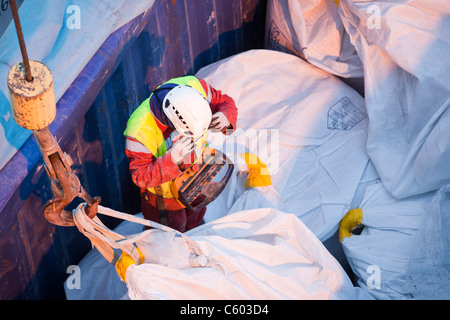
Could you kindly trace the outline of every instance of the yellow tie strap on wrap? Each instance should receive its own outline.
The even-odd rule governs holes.
[[[117,273],[124,282],[126,281],[126,273],[129,266],[136,264],[143,264],[145,259],[138,247],[137,249],[136,247],[138,254],[139,252],[139,263],[138,263],[129,255],[126,252],[122,251],[122,255],[120,259],[117,262],[115,266],[116,270]]]
[[[339,241],[342,242],[344,238],[348,238],[352,236],[352,231],[356,228],[362,224],[363,214],[362,209],[353,209],[348,212],[345,217],[341,220],[339,230]]]
[[[269,171],[267,167],[256,155],[250,153],[240,154],[245,161],[249,170],[248,177],[244,187],[249,188],[268,186],[272,185],[271,179]]]

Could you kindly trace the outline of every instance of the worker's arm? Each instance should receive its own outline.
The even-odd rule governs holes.
[[[126,149],[125,151],[130,163],[130,170],[133,182],[142,189],[147,189],[161,185],[174,179],[181,175],[182,173],[179,166],[172,161],[172,157],[170,152],[168,152],[163,156],[156,158],[154,156],[146,147],[136,140],[128,137],[126,139]]]
[[[232,133],[236,129],[236,125],[238,112],[237,108],[233,99],[229,96],[216,89],[210,85],[203,79],[199,79],[207,95],[207,98],[210,104],[211,110],[213,115],[219,112],[221,112],[225,115],[229,122],[229,126],[224,129],[223,133]]]

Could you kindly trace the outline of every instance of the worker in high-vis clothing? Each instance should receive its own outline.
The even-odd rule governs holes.
[[[126,141],[126,154],[129,160],[131,174],[133,181],[141,190],[142,201],[141,205],[142,213],[146,219],[167,225],[181,232],[185,232],[199,226],[206,212],[206,208],[194,211],[187,210],[174,197],[170,189],[170,182],[178,177],[187,170],[205,146],[208,130],[217,130],[227,135],[233,133],[236,127],[237,110],[234,100],[229,96],[214,88],[202,79],[191,76],[186,76],[172,79],[155,89],[147,100],[142,103],[129,119],[125,133]]]

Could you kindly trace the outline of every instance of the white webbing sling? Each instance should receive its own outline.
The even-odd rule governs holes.
[[[129,236],[125,236],[115,232],[104,225],[97,215],[93,220],[85,214],[85,205],[81,204],[73,211],[74,221],[79,231],[89,239],[94,247],[98,250],[107,261],[115,265],[120,258],[119,254],[115,252],[115,249],[126,253],[138,264],[143,258],[137,248],[136,242],[145,237],[148,233],[144,232]],[[191,260],[193,267],[204,265],[205,257],[199,246],[187,236],[171,228],[152,221],[137,217],[100,206],[98,206],[98,214],[132,222],[155,229],[167,232],[175,233],[175,236],[184,239],[192,254]],[[201,256],[200,260],[196,259]]]

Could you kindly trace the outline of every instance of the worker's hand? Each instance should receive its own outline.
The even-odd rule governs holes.
[[[176,164],[180,164],[182,163],[184,158],[189,155],[194,151],[194,143],[192,138],[186,137],[182,137],[175,142],[170,150],[171,157],[173,162]]]
[[[230,123],[225,115],[221,112],[216,112],[212,117],[212,119],[209,129],[213,129],[215,130],[222,131],[227,128],[230,124]]]

